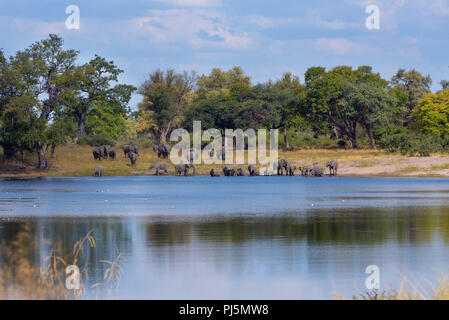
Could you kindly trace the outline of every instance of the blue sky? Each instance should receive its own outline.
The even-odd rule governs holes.
[[[174,68],[179,71],[196,70],[199,74],[208,73],[214,66],[226,69],[239,64],[252,78],[254,83],[278,78],[285,72],[290,71],[302,77],[309,66],[324,66],[329,68],[339,65],[370,65],[387,80],[400,68],[408,69],[413,67],[433,78],[433,91],[440,89],[439,81],[449,78],[449,0],[342,0],[338,1],[246,0],[88,0],[38,0],[0,0],[0,46],[8,55],[46,36],[50,33],[57,33],[65,38],[66,47],[80,50],[80,62],[87,62],[95,53],[115,61],[125,71],[120,80],[138,86],[146,77],[148,73],[158,68]],[[81,25],[79,30],[69,30],[65,28],[66,7],[73,4],[80,8]],[[369,30],[364,26],[367,15],[364,9],[369,5],[377,5],[380,10],[380,30]],[[136,106],[140,98],[137,94],[132,101],[132,106]]]

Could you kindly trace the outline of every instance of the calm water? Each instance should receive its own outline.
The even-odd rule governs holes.
[[[269,299],[332,298],[332,293],[342,293],[347,297],[365,290],[365,268],[372,263],[380,267],[382,288],[398,285],[404,276],[416,284],[434,279],[438,272],[449,272],[449,180],[413,178],[344,178],[262,177],[155,177],[151,177],[51,178],[17,181],[0,180],[0,240],[3,245],[10,244],[25,226],[30,228],[35,254],[28,258],[39,264],[48,253],[49,243],[57,243],[67,252],[71,250],[73,243],[92,229],[97,243],[96,249],[86,251],[90,284],[102,278],[106,265],[99,260],[115,258],[116,248],[120,251],[123,276],[119,292],[119,298],[195,299],[200,298]]]

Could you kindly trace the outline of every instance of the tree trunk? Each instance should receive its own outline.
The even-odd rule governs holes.
[[[364,126],[366,127],[367,134],[369,138],[370,142],[371,148],[375,150],[376,148],[375,140],[374,139],[372,133],[371,127],[368,125]]]
[[[56,146],[56,144],[54,143],[52,143],[51,148],[51,157],[55,156],[54,155],[55,150]]]
[[[163,128],[160,136],[160,144],[165,144],[167,140],[167,136],[170,130],[170,125],[170,124],[166,126],[168,127]]]
[[[85,136],[85,124],[87,116],[87,112],[82,111],[80,115],[78,120],[78,124],[77,141],[78,141],[83,137]]]
[[[36,149],[38,157],[38,167],[36,167],[40,170],[46,169],[48,168],[48,164],[45,153],[44,146],[39,142],[37,142],[36,145]]]
[[[336,138],[336,139],[340,139],[340,135],[336,126],[332,126],[333,131]]]
[[[287,150],[290,149],[287,133],[287,127],[288,126],[284,125],[283,130],[284,139],[285,147]]]
[[[24,160],[24,151],[22,150],[20,150],[21,156],[21,161],[23,167],[25,161]]]

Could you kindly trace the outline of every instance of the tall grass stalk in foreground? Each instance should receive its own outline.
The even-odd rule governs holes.
[[[446,276],[438,276],[434,285],[430,285],[430,289],[425,289],[412,283],[406,279],[403,279],[400,285],[399,289],[392,288],[385,290],[373,290],[352,297],[353,300],[449,300],[449,278]],[[335,298],[340,300],[346,298],[342,295],[334,294]]]
[[[26,223],[11,244],[2,243],[0,250],[0,299],[48,299],[53,300],[80,299],[86,296],[86,283],[89,278],[87,261],[85,257],[85,249],[95,249],[96,245],[92,230],[75,242],[71,253],[64,255],[60,245],[52,246],[49,251],[49,255],[44,259],[42,265],[33,261],[39,249],[30,226]],[[97,289],[97,296],[105,297],[104,290],[108,297],[116,297],[120,283],[122,270],[119,264],[120,254],[117,249],[117,257],[112,261],[100,260],[101,263],[106,263],[110,265],[105,271],[103,281],[95,284],[91,287]],[[78,266],[80,274],[80,287],[71,290],[67,289],[66,284],[67,279],[66,268],[70,265]]]

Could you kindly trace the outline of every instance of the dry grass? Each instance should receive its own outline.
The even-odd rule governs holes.
[[[87,264],[84,253],[87,248],[95,249],[95,241],[92,230],[75,242],[71,253],[65,254],[59,245],[52,246],[42,264],[35,262],[33,258],[35,252],[39,252],[39,248],[33,236],[30,226],[25,224],[12,242],[8,244],[2,243],[1,248],[2,263],[0,267],[0,299],[29,299],[62,300],[83,298],[86,293],[86,285],[83,279],[88,279]],[[119,264],[120,255],[117,251],[117,256],[113,261],[101,260],[100,262],[110,264],[104,275],[104,281],[95,284],[90,288],[96,288],[96,297],[104,297],[106,292],[107,297],[116,297],[120,283],[122,270]],[[80,287],[69,290],[66,286],[67,277],[66,270],[69,265],[78,266],[80,273]]]
[[[35,168],[37,161],[35,154],[26,154],[25,166],[22,165],[20,161],[0,161],[0,176],[54,176],[91,176],[94,168],[99,165],[103,166],[105,175],[114,176],[147,175],[155,173],[147,171],[150,164],[157,161],[161,161],[156,154],[151,148],[139,149],[139,157],[135,166],[131,166],[129,159],[124,157],[122,150],[116,146],[117,157],[116,160],[110,160],[94,161],[92,154],[92,147],[86,146],[70,145],[57,148],[54,157],[47,156],[50,164],[50,169],[43,171],[37,171]],[[336,149],[334,150],[313,150],[279,151],[279,157],[288,159],[295,163],[300,164],[312,163],[316,161],[323,163],[330,159],[337,158],[340,162],[359,161],[375,158],[386,158],[392,155],[380,151],[370,150],[344,150]],[[222,167],[225,165],[206,165],[202,164],[197,166],[197,174],[208,174],[210,170],[215,167]],[[170,166],[169,174],[174,174],[173,164]]]
[[[398,290],[393,288],[382,291],[375,290],[361,294],[357,296],[353,296],[352,299],[357,300],[449,300],[449,279],[445,276],[437,276],[434,284],[430,285],[430,289],[425,289],[405,279],[404,278]],[[344,296],[334,294],[334,297],[338,299],[344,299]]]

